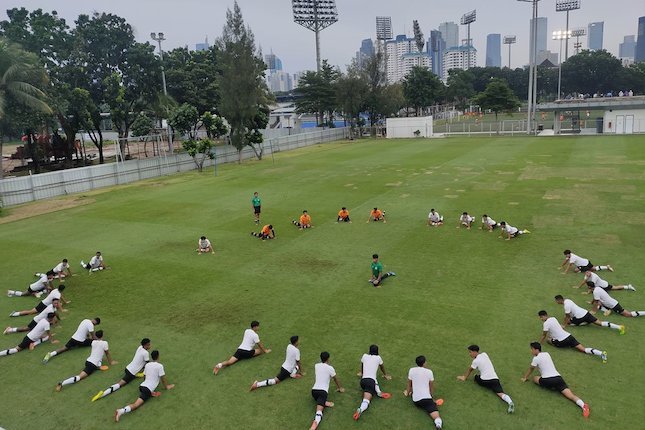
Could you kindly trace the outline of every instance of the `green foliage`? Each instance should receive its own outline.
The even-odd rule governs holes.
[[[426,108],[436,103],[443,98],[444,92],[444,85],[435,74],[426,68],[418,67],[413,67],[412,69],[404,79],[402,83],[403,92],[407,105],[414,108],[417,116],[423,115]]]
[[[346,120],[348,120],[353,133],[355,127],[363,125],[363,120],[359,125],[360,113],[366,108],[366,98],[368,91],[368,86],[366,80],[362,79],[360,75],[360,71],[355,63],[348,68],[347,73],[340,76],[336,84],[336,99],[339,110],[343,113]],[[359,131],[358,136],[362,135]]]
[[[575,92],[593,94],[598,91],[605,93],[612,90],[615,90],[617,85],[620,85],[619,78],[623,69],[621,61],[605,50],[592,51],[588,50],[583,50],[578,54],[571,57],[562,64],[562,88],[564,93]]]
[[[181,134],[186,134],[189,136],[189,140],[195,140],[200,118],[197,110],[194,106],[184,103],[172,111],[168,121],[173,129]]]
[[[142,112],[136,118],[132,125],[131,130],[132,135],[136,137],[142,136],[146,136],[150,134],[154,128],[154,123],[153,119],[146,114]]]
[[[208,110],[202,115],[200,119],[202,125],[205,129],[209,138],[214,138],[216,139],[227,134],[228,132],[228,128],[221,117],[212,115]]]
[[[199,139],[197,140],[191,139],[182,142],[183,147],[192,158],[199,172],[202,172],[204,163],[206,159],[214,159],[215,156],[212,150],[214,146],[213,142],[209,139]]]
[[[454,102],[458,109],[465,109],[468,105],[470,99],[475,95],[474,82],[475,78],[472,72],[469,70],[451,69],[448,73],[447,84],[448,88],[446,93],[448,102]]]
[[[520,104],[520,102],[509,87],[507,83],[500,79],[492,79],[487,86],[484,92],[480,93],[471,100],[483,109],[494,111],[496,119],[499,112],[507,112],[517,108]]]
[[[323,59],[320,72],[308,71],[300,78],[298,87],[293,91],[300,96],[296,101],[296,108],[298,113],[315,113],[318,125],[333,122],[333,112],[337,106],[336,95],[336,85],[341,75],[339,70],[329,65],[328,61]]]
[[[200,114],[210,111],[215,111],[220,104],[218,57],[217,47],[212,47],[207,51],[192,51],[185,48],[177,48],[164,54],[164,63],[168,93],[179,104],[188,103],[196,107]]]

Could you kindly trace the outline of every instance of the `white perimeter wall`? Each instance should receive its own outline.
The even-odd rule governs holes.
[[[645,109],[635,109],[631,110],[617,110],[605,111],[603,133],[620,134],[645,133]]]
[[[414,132],[418,130],[420,132],[419,137],[433,137],[433,118],[431,115],[426,117],[389,118],[386,119],[387,138],[412,138],[416,137]]]

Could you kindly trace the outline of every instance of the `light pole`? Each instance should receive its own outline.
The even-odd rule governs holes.
[[[560,40],[559,62],[558,81],[558,92],[556,100],[559,100],[561,96],[561,80],[562,62],[563,64],[562,55],[562,44],[563,40],[568,40],[570,37],[570,31],[557,30],[552,33],[552,40]]]
[[[580,9],[581,0],[556,0],[556,12],[566,11],[566,26],[565,30],[567,35],[566,39],[565,48],[565,62],[568,58],[568,42],[570,37],[569,32],[569,11],[574,10]]]
[[[582,45],[579,41],[579,38],[586,35],[586,29],[582,28],[576,28],[578,29],[573,29],[570,36],[572,37],[576,37],[576,43],[574,44],[575,52],[576,56],[579,52],[579,50]]]
[[[465,69],[470,69],[471,56],[472,46],[470,30],[470,24],[476,21],[476,9],[467,13],[462,16],[460,21],[461,25],[467,25],[467,63]]]
[[[335,0],[292,0],[292,6],[294,21],[299,24],[315,33],[317,73],[321,69],[320,47],[320,31],[330,26],[338,21],[338,15]]]
[[[160,53],[161,65],[163,88],[164,95],[167,96],[167,91],[165,73],[163,59],[163,51],[161,45],[162,41],[166,40],[163,32],[158,33],[152,32],[150,35],[152,40],[158,41],[159,53]]]
[[[537,58],[537,30],[538,2],[541,0],[518,0],[516,1],[528,2],[532,3],[532,15],[530,33],[530,53],[529,76],[528,99],[527,134],[531,134],[533,130],[533,124],[534,120],[537,96],[537,72],[536,68]]]
[[[508,45],[509,61],[508,66],[510,70],[511,68],[511,45],[516,43],[516,36],[514,35],[510,35],[508,36],[504,36],[503,43]]]

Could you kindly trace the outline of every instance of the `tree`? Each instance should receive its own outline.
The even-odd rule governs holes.
[[[443,84],[436,75],[426,68],[414,66],[406,76],[402,83],[403,92],[407,105],[414,108],[417,116],[423,115],[427,107],[435,103],[441,99],[443,95]]]
[[[485,90],[474,97],[473,102],[477,104],[483,109],[492,110],[495,114],[495,120],[497,121],[499,112],[510,111],[516,108],[520,105],[520,102],[505,81],[500,79],[492,79],[487,86]]]
[[[307,71],[301,78],[298,87],[294,92],[300,96],[296,101],[297,112],[302,113],[316,113],[317,126],[326,125],[333,126],[333,114],[337,105],[336,100],[336,96],[335,85],[341,75],[339,70],[329,65],[328,60],[323,60],[320,72]]]
[[[230,127],[231,142],[237,149],[241,160],[241,151],[246,146],[252,147],[258,159],[262,158],[263,151],[261,145],[257,149],[255,145],[262,142],[262,138],[258,138],[259,130],[257,126],[262,123],[262,112],[267,109],[270,98],[264,79],[264,71],[266,67],[260,53],[256,51],[253,33],[249,27],[245,27],[241,11],[236,1],[233,10],[228,9],[226,15],[226,23],[221,37],[216,41],[220,54],[219,64],[221,69],[220,86],[221,99],[220,112],[226,119]]]
[[[475,93],[474,86],[474,76],[470,70],[450,69],[448,72],[446,96],[449,101],[455,103],[456,108],[463,110],[467,108],[469,100]]]
[[[196,107],[185,103],[184,104],[173,110],[169,118],[169,123],[174,130],[183,135],[187,134],[189,139],[187,140],[195,140],[197,136],[197,131],[199,127],[200,117]]]
[[[218,69],[218,51],[216,46],[204,51],[191,51],[186,48],[180,48],[164,53],[164,65],[166,77],[168,94],[180,104],[188,103],[196,107],[199,113],[202,114],[207,111],[215,112],[220,104],[219,81],[220,73]]]
[[[339,110],[343,113],[345,120],[349,122],[350,128],[353,135],[355,132],[355,127],[359,127],[358,137],[362,134],[360,129],[363,122],[360,117],[360,113],[365,109],[365,102],[368,91],[368,87],[367,83],[361,76],[356,61],[353,64],[348,67],[347,73],[339,78],[336,83],[336,99]]]
[[[228,128],[221,117],[212,115],[211,112],[207,111],[200,118],[201,123],[203,127],[206,131],[208,138],[214,138],[216,139],[221,137],[228,133]]]
[[[209,139],[200,139],[198,140],[190,139],[181,143],[183,147],[192,158],[199,172],[202,172],[204,163],[207,158],[214,159],[214,154],[212,150],[213,146],[213,142]]]
[[[623,68],[621,61],[605,50],[592,51],[588,50],[583,50],[578,54],[571,57],[562,64],[562,89],[564,93],[576,92],[586,94],[593,94],[597,92],[605,93],[616,89],[617,79],[621,74]]]
[[[136,118],[132,124],[131,129],[132,136],[139,137],[139,141],[143,141],[144,145],[144,154],[147,158],[147,145],[148,137],[153,130],[154,126],[153,119],[143,112],[141,112]],[[154,152],[154,146],[153,148],[153,154]]]

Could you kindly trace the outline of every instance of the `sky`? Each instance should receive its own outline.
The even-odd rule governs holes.
[[[321,57],[344,69],[360,47],[361,39],[375,38],[375,16],[391,16],[394,34],[412,35],[412,20],[417,19],[426,38],[441,22],[450,21],[457,23],[464,13],[477,9],[477,21],[471,24],[471,37],[478,52],[478,66],[485,62],[486,34],[517,35],[517,42],[512,49],[512,67],[519,67],[528,63],[530,3],[514,0],[462,0],[458,2],[447,0],[336,0],[339,17],[339,21],[321,32]],[[141,42],[150,41],[150,32],[163,32],[167,40],[163,42],[163,50],[187,46],[192,49],[206,38],[211,43],[221,35],[227,8],[233,8],[233,0],[19,0],[3,0],[0,20],[7,19],[5,10],[15,7],[24,7],[30,10],[41,8],[49,12],[56,10],[71,26],[80,13],[90,14],[95,11],[113,13],[126,19],[134,29],[137,40]],[[272,52],[282,60],[284,70],[291,73],[316,69],[314,33],[293,22],[291,0],[238,0],[245,21],[255,35],[256,43],[265,54]],[[604,21],[604,34],[603,47],[616,56],[624,36],[637,34],[638,16],[645,16],[645,0],[581,0],[581,9],[570,13],[570,28],[586,27],[591,22]],[[551,31],[565,29],[566,17],[565,12],[555,12],[555,0],[540,0],[539,15],[548,17],[548,50],[559,53],[559,42],[550,40]],[[502,64],[508,64],[507,46],[502,46]],[[465,39],[466,29],[460,25],[460,39]],[[573,40],[568,51],[573,52]],[[581,41],[586,48],[585,36]]]

